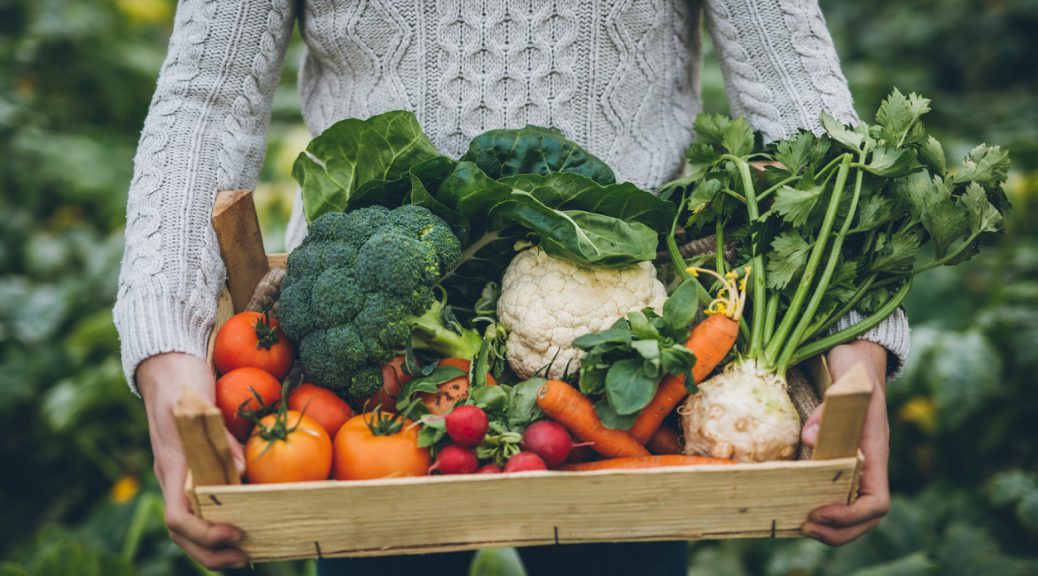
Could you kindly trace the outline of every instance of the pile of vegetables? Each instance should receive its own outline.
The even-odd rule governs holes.
[[[278,308],[233,318],[217,336],[218,399],[230,430],[248,444],[248,478],[254,482],[334,478],[356,480],[397,476],[721,464],[794,458],[801,424],[787,392],[786,372],[801,362],[860,335],[890,316],[904,299],[916,274],[937,266],[958,264],[976,253],[984,235],[1001,231],[1008,156],[999,148],[980,145],[954,170],[947,166],[941,145],[923,129],[928,100],[895,91],[881,106],[874,123],[847,128],[825,115],[821,137],[808,132],[765,146],[744,120],[704,114],[696,121],[697,143],[688,149],[688,175],[664,186],[658,195],[616,180],[608,166],[555,131],[536,127],[490,131],[476,138],[460,161],[441,155],[406,111],[337,123],[312,141],[294,166],[310,225],[306,241],[289,256],[284,281],[271,292]],[[689,258],[679,244],[706,237],[708,251]],[[864,319],[848,329],[832,330],[852,310]],[[227,353],[234,333],[248,353]],[[285,351],[265,353],[273,341]]]

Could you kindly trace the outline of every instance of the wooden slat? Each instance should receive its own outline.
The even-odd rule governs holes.
[[[210,333],[207,349],[207,362],[211,367],[213,364],[213,354],[215,339],[219,330],[234,314],[234,309],[229,290],[225,287],[221,292],[217,304],[216,316],[213,327]]]
[[[813,453],[813,460],[852,457],[858,453],[861,434],[873,389],[872,383],[863,364],[859,363],[835,382],[826,392],[818,438]]]
[[[197,493],[198,486],[233,485],[240,483],[227,439],[220,412],[213,404],[205,399],[194,390],[184,386],[174,411],[174,417],[191,475],[191,480]]]
[[[521,546],[570,543],[796,536],[811,509],[827,504],[848,501],[858,458],[836,460],[680,468],[574,473],[538,472],[509,476],[442,476],[359,482],[320,482],[289,484],[197,487],[201,516],[212,522],[231,522],[246,534],[242,547],[254,562],[333,556],[366,556],[471,549],[490,546]]]
[[[243,311],[250,298],[255,287],[268,270],[267,256],[264,250],[262,236],[251,191],[247,190],[218,191],[212,215],[213,226],[221,249],[221,254],[227,269],[227,282],[235,312]]]
[[[269,268],[274,268],[279,267],[287,269],[287,265],[288,253],[275,253],[267,255],[267,260]]]

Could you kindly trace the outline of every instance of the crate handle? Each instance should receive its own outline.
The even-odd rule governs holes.
[[[250,300],[254,290],[269,268],[255,206],[252,191],[248,190],[217,191],[212,217],[213,226],[220,247],[221,255],[227,269],[227,284],[235,313],[243,311]]]
[[[859,362],[830,386],[825,392],[824,406],[817,440],[812,456],[813,460],[822,460],[857,456],[864,423],[873,392],[873,385],[863,364]]]
[[[194,389],[184,386],[174,409],[174,418],[194,486],[227,485],[241,484],[232,457],[220,411]]]

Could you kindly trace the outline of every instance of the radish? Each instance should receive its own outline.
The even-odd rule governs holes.
[[[436,460],[433,465],[429,468],[429,473],[436,471],[446,475],[453,474],[468,474],[475,473],[479,467],[478,460],[474,452],[470,449],[454,444],[450,444],[442,448],[437,455]]]
[[[502,473],[502,468],[496,464],[492,463],[488,463],[478,469],[477,474],[497,474]]]
[[[539,470],[547,470],[547,466],[542,458],[536,454],[532,452],[523,451],[516,454],[509,458],[504,467],[504,472],[515,472]]]
[[[454,408],[445,418],[446,431],[452,440],[459,446],[472,447],[481,443],[484,438],[488,428],[488,417],[482,409],[473,405],[461,405]]]
[[[566,462],[571,450],[582,445],[574,444],[571,435],[565,427],[557,422],[550,420],[540,420],[529,425],[523,435],[522,442],[523,449],[539,456],[549,468],[557,468]]]

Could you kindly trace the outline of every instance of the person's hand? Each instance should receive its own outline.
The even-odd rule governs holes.
[[[841,504],[825,506],[814,510],[802,528],[803,533],[829,545],[836,546],[851,542],[876,527],[889,509],[890,498],[888,480],[889,428],[885,396],[887,351],[881,345],[860,340],[834,348],[829,352],[828,359],[831,375],[834,381],[850,370],[855,364],[862,362],[874,386],[874,390],[861,437],[861,449],[865,458],[860,480],[858,500],[848,505]],[[813,448],[817,439],[823,404],[809,418],[802,431],[802,441]]]
[[[190,386],[210,401],[214,400],[215,383],[212,371],[204,361],[193,356],[177,353],[168,353],[149,358],[140,364],[136,373],[137,382],[145,404],[154,459],[154,471],[164,494],[165,520],[171,539],[202,565],[210,570],[243,567],[247,564],[247,555],[234,545],[243,538],[239,529],[227,524],[213,524],[193,515],[184,489],[187,471],[186,461],[173,417],[173,410],[183,386]],[[244,459],[241,444],[228,433],[228,439],[239,474],[244,470]]]

